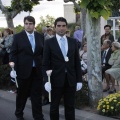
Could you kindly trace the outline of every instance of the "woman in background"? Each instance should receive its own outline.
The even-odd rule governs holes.
[[[87,65],[87,43],[84,43],[83,46],[83,50],[80,50],[80,57]]]
[[[5,55],[4,55],[2,60],[3,64],[8,64],[9,60],[9,56],[10,50],[13,40],[13,35],[11,33],[11,29],[7,28],[5,30],[4,28],[3,35],[4,35],[3,40],[0,45],[0,48],[5,49],[3,50],[7,50],[6,51]]]
[[[105,76],[107,84],[106,89],[109,89],[110,88],[109,94],[115,93],[116,91],[115,84],[115,80],[119,81],[120,79],[120,43],[118,42],[113,42],[112,44],[112,48],[113,54],[112,52],[111,56],[109,60],[109,64],[113,66],[109,69],[105,71]],[[111,81],[112,84],[111,89],[109,83]]]

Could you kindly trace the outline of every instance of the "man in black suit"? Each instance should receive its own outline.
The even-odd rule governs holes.
[[[67,38],[65,34],[67,29],[67,22],[65,18],[61,17],[60,17],[56,19],[54,24],[55,28],[56,34],[54,37],[47,40],[46,39],[44,47],[43,64],[44,70],[52,70],[51,79],[51,83],[46,81],[45,86],[46,91],[50,92],[51,90],[51,94],[50,113],[50,120],[59,120],[59,106],[60,100],[62,96],[64,97],[65,115],[65,119],[68,120],[75,120],[75,110],[74,106],[75,98],[76,87],[78,92],[82,87],[82,82],[81,67],[80,62],[78,49],[77,44],[75,39],[68,37]]]
[[[28,16],[24,18],[24,26],[25,30],[15,35],[14,34],[14,39],[11,50],[10,57],[10,63],[8,64],[11,64],[11,62],[15,64],[15,68],[17,75],[18,87],[17,91],[16,104],[16,109],[15,114],[17,118],[17,120],[24,120],[23,115],[23,110],[24,110],[27,99],[30,95],[31,99],[32,107],[32,112],[34,120],[44,120],[43,118],[42,109],[42,105],[41,101],[42,95],[42,84],[43,80],[42,73],[42,63],[43,45],[43,39],[42,35],[35,31],[34,32],[35,24],[35,20],[32,16]]]
[[[102,63],[102,79],[104,77],[105,71],[111,67],[111,64],[110,66],[108,62],[111,56],[112,51],[110,47],[111,47],[111,41],[110,40],[106,40],[103,42],[102,49],[103,50],[101,54],[102,59],[101,57]],[[105,86],[107,87],[102,91],[105,92],[109,90],[109,86]],[[108,82],[107,80],[106,82]]]

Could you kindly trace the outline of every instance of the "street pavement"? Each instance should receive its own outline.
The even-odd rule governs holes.
[[[15,99],[16,95],[15,93],[11,93],[7,91],[0,90],[0,120],[16,120],[16,118],[14,114],[15,108]],[[81,110],[76,109],[76,119],[74,120],[118,120],[116,119],[115,119],[103,116],[96,114]],[[24,112],[24,116],[25,120],[33,120],[31,107],[31,103],[29,99],[28,99]],[[50,107],[49,105],[45,105],[44,107],[43,105],[43,112],[45,120],[50,120],[49,117],[49,107]],[[63,106],[60,106],[59,110],[60,116],[60,120],[65,120],[64,115],[64,110]]]

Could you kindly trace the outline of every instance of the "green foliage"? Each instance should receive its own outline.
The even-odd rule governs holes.
[[[17,33],[21,32],[24,28],[23,26],[19,25],[15,27],[15,33]]]
[[[78,14],[80,13],[80,9],[79,11],[74,5],[74,11],[77,15]],[[78,5],[82,4],[81,3],[81,1],[78,1]]]
[[[107,18],[113,14],[113,13],[118,16],[120,15],[119,8],[120,10],[120,0],[79,0],[78,3],[78,4],[80,7],[81,8],[86,8],[92,17],[97,19],[98,18],[101,16],[106,19],[109,19]],[[75,13],[79,13],[80,11],[75,7],[74,9]]]
[[[112,7],[112,10],[119,10],[120,8],[120,0],[112,0],[113,7],[112,5],[111,9]]]
[[[38,0],[34,1],[28,0],[23,0],[15,1],[17,0],[12,0],[11,2],[11,6],[5,6],[5,8],[6,8],[8,12],[13,12],[11,11],[19,10],[21,12],[22,11],[26,11],[24,12],[30,11],[31,12],[34,5],[35,5],[39,4]]]
[[[36,31],[41,33],[42,31],[42,27],[39,23],[36,27]]]
[[[108,96],[104,98],[99,100],[97,110],[98,110],[100,114],[104,115],[109,116],[119,115],[120,113],[120,90],[119,92],[114,94],[108,95]]]
[[[98,18],[101,16],[106,19],[110,16],[111,10],[112,5],[113,7],[112,0],[81,0],[80,7],[83,8],[87,8],[88,11],[92,17],[97,19]]]
[[[69,23],[68,26],[68,30],[70,30],[70,36],[73,37],[73,34],[75,30],[76,23]]]
[[[10,69],[9,65],[2,65],[1,63],[0,67],[0,88],[3,89],[7,89],[11,86],[9,86],[10,80]],[[1,58],[0,61],[1,62]]]
[[[75,108],[79,109],[83,107],[84,106],[85,106],[89,105],[89,101],[88,90],[88,82],[87,81],[83,81],[83,86],[81,90],[77,92],[76,93],[76,99],[75,104]]]
[[[0,27],[0,31],[3,31],[5,29],[2,27]]]
[[[44,20],[43,16],[40,17],[40,25],[43,26],[53,26],[54,24],[55,18],[51,16],[47,15]]]
[[[43,27],[48,26],[52,26],[53,28],[54,24],[55,18],[51,16],[47,15],[44,19],[42,15],[40,18],[40,23],[36,26],[36,30],[39,32],[41,32]]]

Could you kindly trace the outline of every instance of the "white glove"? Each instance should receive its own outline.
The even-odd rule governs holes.
[[[17,76],[16,71],[12,71],[11,70],[10,75],[12,78],[16,78]]]
[[[82,86],[82,83],[77,83],[76,91],[77,91],[81,90]]]
[[[50,82],[46,82],[44,86],[46,91],[49,92],[51,91],[51,83]]]
[[[82,60],[81,61],[81,68],[82,70],[86,70],[87,68],[87,67],[86,63]]]

